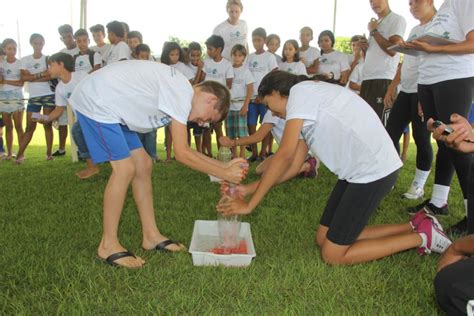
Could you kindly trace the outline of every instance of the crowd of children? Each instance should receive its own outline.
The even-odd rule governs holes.
[[[279,36],[259,27],[249,33],[246,21],[239,19],[244,7],[240,0],[229,0],[226,7],[229,18],[217,26],[205,42],[206,50],[196,41],[184,47],[173,41],[165,42],[158,60],[153,56],[141,33],[118,21],[92,26],[89,30],[96,45],[91,47],[87,29],[74,30],[70,25],[59,26],[58,31],[65,48],[51,57],[43,54],[45,39],[41,34],[32,34],[29,39],[34,53],[19,60],[16,56],[17,42],[9,38],[1,42],[0,81],[0,152],[2,159],[24,164],[27,148],[39,122],[45,127],[46,161],[65,155],[68,118],[65,109],[71,94],[84,78],[100,87],[104,70],[117,75],[119,67],[112,64],[132,59],[164,64],[171,68],[150,68],[148,79],[140,88],[151,96],[159,90],[150,77],[155,72],[160,78],[160,87],[180,74],[177,83],[190,94],[186,101],[192,100],[192,85],[200,91],[216,82],[230,91],[230,108],[224,120],[226,137],[220,119],[211,118],[187,120],[187,145],[191,146],[191,129],[197,151],[212,159],[212,134],[215,133],[217,146],[231,146],[234,157],[246,158],[250,162],[267,160],[256,169],[263,179],[239,188],[243,196],[253,195],[248,204],[238,201],[220,203],[220,211],[230,213],[249,213],[254,209],[271,186],[300,174],[309,177],[316,177],[319,158],[340,177],[320,223],[316,240],[326,261],[335,264],[363,262],[415,247],[422,253],[433,251],[443,252],[451,244],[434,216],[448,214],[447,201],[452,175],[457,172],[467,209],[471,155],[453,150],[439,140],[432,197],[411,210],[415,215],[410,223],[383,227],[365,227],[369,216],[395,183],[401,163],[406,157],[410,122],[417,149],[416,170],[412,184],[403,197],[409,199],[422,199],[433,160],[433,152],[425,119],[432,118],[449,122],[453,112],[468,117],[474,83],[474,25],[472,21],[472,2],[465,0],[446,0],[437,14],[433,0],[409,1],[410,11],[420,24],[413,28],[405,42],[406,19],[391,11],[387,0],[371,0],[370,4],[376,17],[368,23],[369,38],[358,34],[351,38],[352,55],[347,55],[335,49],[335,35],[327,29],[317,35],[319,49],[310,45],[314,37],[313,30],[307,26],[300,28],[299,39],[287,39],[282,46]],[[147,155],[155,162],[159,161],[156,127],[165,126],[166,163],[178,159],[201,171],[207,168],[183,158],[183,153],[192,155],[183,147],[181,129],[169,124],[173,119],[183,123],[184,115],[178,112],[170,117],[139,117],[150,122],[128,121],[120,114],[114,122],[122,120],[137,136]],[[99,159],[89,153],[91,120],[106,123],[106,117],[83,106],[96,102],[83,93],[74,98],[80,114],[72,129],[72,136],[78,148],[79,157],[87,161],[87,167],[76,174],[86,180],[99,172],[98,162],[109,161],[105,151]],[[427,31],[435,33],[446,29],[458,43],[439,47],[416,40]],[[141,266],[142,260],[122,259],[134,256],[120,247],[115,247],[123,254],[106,260],[122,265]],[[405,54],[402,64],[393,46],[422,51],[422,55]],[[454,227],[453,232],[474,233],[466,217]],[[29,83],[25,130],[23,126],[24,102],[23,83]],[[167,94],[161,102],[182,101],[178,87],[172,87],[176,94]],[[59,148],[53,152],[53,124],[59,129]],[[104,235],[101,245],[104,259],[114,254],[105,250],[108,236]],[[153,223],[153,243],[162,242],[162,237]],[[124,64],[123,69],[147,69],[141,64]],[[108,85],[103,88],[122,96],[129,88],[119,91]],[[272,156],[273,139],[281,146],[276,156]],[[18,153],[13,152],[14,130],[18,140]],[[399,139],[404,134],[404,151],[400,153]],[[174,137],[178,137],[177,148],[173,151]],[[309,78],[327,83],[305,82]],[[223,174],[220,164],[213,171]],[[348,162],[339,158],[352,155]],[[145,205],[147,217],[151,205]],[[354,220],[347,220],[348,210]],[[255,52],[250,53],[249,40]],[[150,99],[142,99],[144,107]],[[88,126],[85,136],[82,125]],[[173,251],[182,247],[176,244]],[[148,168],[142,172],[148,176]]]

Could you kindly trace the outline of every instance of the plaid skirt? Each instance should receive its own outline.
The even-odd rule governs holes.
[[[248,136],[247,121],[247,116],[242,116],[240,115],[240,111],[229,111],[229,113],[226,120],[226,126],[227,136],[232,139],[244,137]]]

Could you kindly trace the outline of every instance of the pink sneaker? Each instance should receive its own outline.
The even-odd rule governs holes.
[[[444,229],[434,214],[425,208],[423,208],[412,216],[410,220],[410,224],[415,232],[416,231],[418,227],[425,218],[430,218],[440,231]]]
[[[317,158],[315,157],[311,157],[307,159],[306,162],[309,163],[310,167],[309,171],[305,172],[303,172],[303,176],[307,178],[313,178],[317,177],[318,172],[319,162]]]
[[[426,245],[418,248],[418,253],[421,255],[430,254],[431,252],[442,253],[450,246],[452,242],[450,240],[442,230],[438,228],[433,219],[429,217],[425,217],[419,224],[417,229],[417,233],[425,235],[427,240]]]

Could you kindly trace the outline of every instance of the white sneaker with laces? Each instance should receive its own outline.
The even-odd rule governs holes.
[[[413,186],[411,186],[409,190],[403,194],[402,193],[402,198],[407,199],[414,200],[423,198],[424,194],[424,189],[419,187]]]

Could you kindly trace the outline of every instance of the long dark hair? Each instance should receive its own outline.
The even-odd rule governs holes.
[[[287,61],[287,58],[284,53],[285,47],[287,44],[291,44],[295,49],[296,51],[294,57],[294,62],[299,62],[300,60],[299,46],[297,41],[293,39],[290,39],[285,42],[283,46],[282,57],[282,61],[285,62]]]
[[[276,70],[269,73],[263,78],[259,86],[258,90],[258,94],[261,98],[271,94],[274,91],[278,91],[281,96],[289,96],[290,89],[295,85],[303,81],[312,80],[304,75],[296,75],[283,71]]]
[[[178,50],[179,52],[179,60],[177,61],[184,62],[184,55],[182,49],[178,43],[174,42],[165,42],[160,59],[163,64],[170,65],[170,60],[169,56],[170,52],[174,50]]]

